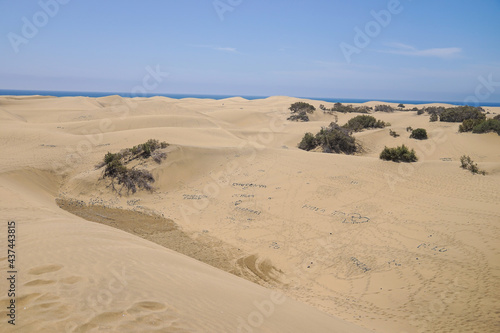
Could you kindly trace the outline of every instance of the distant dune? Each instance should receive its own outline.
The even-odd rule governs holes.
[[[318,107],[325,102],[277,96],[259,100],[232,98],[223,100],[155,98],[0,96],[0,214],[2,222],[0,265],[3,277],[10,270],[7,243],[8,221],[16,221],[16,326],[8,324],[10,281],[0,279],[0,332],[431,332],[498,332],[500,307],[500,136],[494,133],[484,134],[458,133],[458,123],[429,122],[429,116],[407,111],[371,114],[392,125],[388,128],[363,131],[355,134],[364,151],[352,156],[303,151],[296,147],[306,132],[316,133],[336,119],[340,125],[358,114],[324,114]],[[119,197],[111,190],[97,165],[107,153],[138,145],[152,138],[170,143],[165,161],[159,164],[147,159],[140,166],[151,171],[156,180],[153,193],[143,191]],[[410,164],[386,162],[378,158],[384,146],[393,147],[403,144],[415,149],[420,161]],[[304,100],[319,109],[304,123],[286,121],[291,103]],[[469,155],[487,175],[474,175],[458,167],[461,155]],[[406,127],[426,128],[430,139],[423,141],[410,139]],[[500,113],[500,107],[485,107],[493,115]],[[389,135],[389,128],[401,135],[396,138]],[[367,105],[395,104],[373,101]]]

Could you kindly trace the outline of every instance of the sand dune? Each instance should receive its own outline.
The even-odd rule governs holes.
[[[393,139],[386,128],[356,133],[365,152],[352,156],[306,152],[295,147],[306,131],[314,133],[334,120],[334,116],[316,112],[308,123],[287,122],[289,104],[300,100],[281,96],[256,101],[237,98],[218,100],[107,97],[99,98],[33,97],[0,97],[0,134],[2,162],[0,166],[0,214],[3,221],[17,221],[17,326],[7,325],[7,281],[1,279],[1,330],[13,329],[20,332],[154,332],[498,332],[500,260],[499,234],[500,210],[500,137],[496,134],[458,134],[458,124],[427,121],[429,117],[412,112],[374,113],[375,117],[388,122],[401,136]],[[161,165],[150,161],[143,164],[156,178],[154,193],[143,192],[120,197],[111,191],[96,166],[106,153],[137,145],[151,138],[169,142],[166,159]],[[384,147],[404,144],[416,150],[420,161],[411,165],[380,161],[377,156]],[[94,207],[94,219],[74,215],[56,205],[56,198],[82,202],[81,207]],[[489,175],[474,175],[459,168],[459,157],[469,154]],[[150,214],[152,223],[135,216],[120,226],[119,210],[111,212],[111,208]],[[420,142],[408,138],[407,126],[427,128],[429,140]],[[7,272],[7,250],[3,245],[0,260],[2,272]],[[356,114],[338,114],[338,123],[343,123]],[[325,102],[307,101],[318,107]],[[487,108],[494,113],[500,113],[500,108]]]

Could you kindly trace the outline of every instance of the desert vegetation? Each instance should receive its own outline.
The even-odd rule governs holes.
[[[334,122],[330,123],[330,125],[326,127],[322,127],[320,131],[315,135],[311,133],[306,133],[298,145],[298,148],[308,151],[321,147],[321,151],[327,153],[339,153],[352,154],[357,151],[357,145],[352,133],[360,131],[366,128],[382,128],[388,125],[382,121],[378,120],[371,116],[365,115],[359,115],[349,120],[345,125],[341,126]]]
[[[410,134],[410,138],[421,140],[425,140],[428,139],[427,133],[425,129],[421,128],[419,128],[412,130],[412,133]]]
[[[394,108],[392,106],[388,105],[377,105],[374,110],[377,112],[394,112]]]
[[[146,142],[128,149],[124,149],[117,153],[108,152],[101,163],[96,166],[99,169],[105,166],[102,177],[110,179],[109,187],[120,195],[123,189],[127,189],[127,194],[131,193],[136,193],[137,189],[142,189],[152,191],[152,184],[155,180],[151,173],[147,170],[143,169],[129,168],[126,165],[132,161],[140,159],[144,160],[150,158],[157,163],[161,163],[166,157],[166,153],[159,151],[169,146],[166,142],[160,142],[157,140],[151,139]],[[117,187],[121,185],[119,189]]]
[[[368,113],[368,112],[373,109],[367,106],[361,106],[355,107],[352,105],[344,105],[341,103],[336,103],[329,109],[324,106],[324,105],[320,106],[324,113],[340,112],[343,113]]]
[[[448,122],[462,122],[468,119],[485,119],[486,117],[485,113],[483,108],[479,107],[465,106],[456,106],[447,108],[440,106],[433,106],[429,107],[425,107],[417,111],[418,115],[425,113],[429,114],[431,122],[437,121]]]
[[[479,170],[477,163],[474,162],[470,157],[470,156],[463,155],[460,159],[461,164],[461,168],[465,169],[470,171],[471,173],[476,174],[486,175],[486,172],[482,170]]]
[[[443,111],[439,113],[440,121],[445,122],[462,122],[467,119],[485,119],[486,117],[484,113],[484,109],[479,107],[463,106],[456,106],[458,107],[447,108]]]
[[[356,152],[356,144],[355,139],[352,135],[350,130],[333,122],[329,126],[321,128],[321,129],[315,136],[311,133],[306,133],[298,146],[301,149],[308,151],[321,147],[321,151],[328,153],[339,153],[352,154]]]
[[[491,132],[495,132],[500,136],[500,114],[492,119],[465,119],[459,127],[459,132],[485,133]]]
[[[416,162],[418,159],[413,149],[410,150],[404,145],[395,148],[391,148],[385,147],[383,151],[382,151],[380,155],[380,159],[389,161],[398,162]]]
[[[400,135],[396,132],[392,130],[389,130],[390,135],[395,138],[399,137]]]
[[[305,122],[310,120],[308,114],[312,114],[316,109],[314,106],[308,103],[302,102],[297,102],[292,104],[289,108],[292,114],[291,115],[287,120],[296,121],[301,121]]]
[[[364,130],[362,129],[371,128],[383,128],[387,126],[389,126],[389,124],[375,118],[375,117],[367,115],[361,115],[350,119],[343,127],[344,127],[355,132],[358,132]]]

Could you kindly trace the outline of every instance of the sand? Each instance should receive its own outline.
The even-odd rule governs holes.
[[[500,326],[500,233],[500,135],[458,133],[458,123],[430,123],[426,115],[417,116],[415,112],[374,113],[375,117],[391,123],[390,128],[402,136],[393,139],[386,128],[356,133],[364,152],[351,156],[300,151],[296,146],[306,131],[314,133],[334,120],[335,116],[316,112],[307,123],[288,123],[288,106],[299,99],[280,97],[249,101],[239,98],[216,100],[153,98],[18,97],[0,96],[0,216],[2,225],[0,267],[3,276],[7,275],[7,221],[16,221],[16,326],[8,325],[8,280],[0,279],[0,331],[39,332],[401,332],[497,332]],[[156,177],[154,193],[142,191],[120,197],[112,192],[97,165],[108,151],[113,152],[142,143],[151,138],[169,142],[166,159],[161,165],[148,160],[144,165]],[[384,147],[404,144],[416,150],[420,161],[410,165],[382,161],[377,157]],[[474,175],[460,168],[460,155],[469,155],[488,175]],[[430,136],[426,142],[408,139],[407,126],[426,128]],[[337,114],[340,125],[357,114]],[[500,108],[486,107],[492,116],[500,113]],[[332,103],[306,101],[316,106]]]

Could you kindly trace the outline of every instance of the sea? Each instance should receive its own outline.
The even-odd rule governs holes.
[[[271,96],[257,96],[235,95],[214,95],[192,94],[166,94],[158,93],[150,94],[132,95],[131,93],[111,92],[92,92],[70,91],[51,91],[29,90],[4,90],[0,89],[0,95],[27,96],[34,95],[64,97],[82,96],[95,98],[113,95],[118,95],[124,97],[149,97],[162,96],[177,99],[191,98],[210,99],[220,100],[235,97],[241,97],[249,100],[264,99]],[[376,100],[390,103],[415,104],[445,103],[455,105],[465,105],[463,101],[427,100],[410,100],[372,99],[359,99],[335,97],[317,97],[295,96],[289,96],[300,98],[335,103],[337,102],[346,104],[351,103],[362,103]],[[480,102],[481,106],[500,107],[500,102]]]

